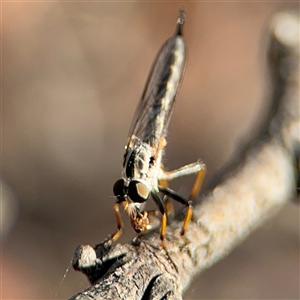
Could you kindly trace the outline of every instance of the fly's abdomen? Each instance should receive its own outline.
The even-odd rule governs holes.
[[[178,91],[181,83],[184,71],[186,58],[186,49],[184,40],[182,36],[182,29],[183,19],[179,18],[175,34],[165,42],[159,51],[150,70],[140,101],[134,116],[130,131],[130,135],[134,135],[141,139],[143,142],[148,143],[152,148],[157,148],[161,138],[165,136],[176,97]]]
[[[149,118],[146,128],[145,135],[142,139],[153,145],[157,143],[157,139],[165,136],[169,121],[173,108],[173,104],[175,100],[177,92],[180,86],[185,64],[185,46],[183,38],[180,36],[175,36],[168,40],[161,50],[157,58],[157,60],[154,66],[154,74],[157,73],[158,79],[157,85],[153,87],[153,91],[155,100],[151,106],[152,113]],[[156,72],[155,68],[159,69]]]

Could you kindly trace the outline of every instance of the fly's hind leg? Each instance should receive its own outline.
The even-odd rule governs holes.
[[[204,179],[206,174],[206,165],[200,162],[197,162],[199,167],[199,170],[196,176],[196,178],[193,185],[189,199],[189,202],[193,203],[194,200],[197,196],[198,195],[203,184]],[[190,222],[192,215],[192,207],[193,206],[189,205],[186,214],[182,229],[181,234],[181,235],[185,235],[184,234],[189,222]]]
[[[168,172],[162,172],[159,181],[168,181],[180,177],[188,175],[197,173],[197,175],[191,191],[191,193],[188,201],[174,191],[165,186],[159,186],[159,190],[166,195],[183,204],[187,206],[187,210],[181,231],[181,235],[185,235],[184,234],[192,216],[193,209],[192,207],[193,201],[198,194],[202,186],[203,182],[206,172],[206,165],[200,161],[187,165],[175,170]]]

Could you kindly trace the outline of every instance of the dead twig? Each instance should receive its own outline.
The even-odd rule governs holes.
[[[168,227],[166,238],[167,254],[160,246],[159,233],[151,232],[142,238],[139,244],[129,243],[125,245],[118,244],[108,249],[100,245],[94,248],[90,246],[78,246],[73,261],[74,268],[87,275],[92,284],[90,288],[72,297],[71,299],[182,299],[182,294],[187,288],[198,273],[207,268],[228,254],[231,249],[241,242],[257,227],[281,208],[284,204],[295,196],[297,172],[296,162],[299,156],[299,22],[299,16],[291,12],[281,12],[272,19],[269,53],[270,66],[274,77],[274,92],[270,111],[261,127],[259,133],[238,150],[226,166],[215,178],[211,191],[199,204],[195,205],[193,219],[184,237],[180,237],[181,221],[176,219]]]

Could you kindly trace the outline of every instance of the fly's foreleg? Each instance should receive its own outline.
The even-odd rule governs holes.
[[[117,223],[117,231],[113,234],[112,239],[114,242],[119,239],[123,232],[123,225],[122,221],[119,206],[120,208],[120,203],[118,202],[117,201],[114,205],[114,210]],[[120,202],[123,203],[124,205],[124,202]]]
[[[111,236],[109,240],[113,243],[119,239],[123,232],[123,224],[121,219],[120,208],[119,210],[120,204],[121,203],[117,202],[114,205],[114,209],[117,225],[117,231]]]
[[[123,232],[123,225],[119,208],[121,202],[116,202],[114,205],[114,210],[116,218],[117,224],[117,231],[112,235],[108,237],[105,241],[98,244],[94,247],[96,249],[102,247],[110,248],[113,243],[119,239]]]

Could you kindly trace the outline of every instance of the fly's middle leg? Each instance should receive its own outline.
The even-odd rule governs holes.
[[[197,173],[196,178],[193,185],[189,199],[187,200],[178,194],[174,191],[165,186],[159,186],[159,190],[166,195],[183,204],[187,206],[187,210],[181,231],[181,235],[185,235],[184,234],[192,216],[193,209],[192,207],[193,201],[198,194],[202,186],[203,182],[206,172],[206,165],[200,161],[187,165],[175,170],[168,172],[162,172],[160,177],[160,181],[164,181],[164,180],[168,181],[176,178],[188,175]]]
[[[163,201],[167,216],[169,218],[174,216],[174,207],[170,199],[166,194],[163,199]],[[158,183],[158,185],[164,187],[168,187],[168,182],[165,180],[159,180]]]
[[[157,193],[153,192],[152,195],[152,197],[155,203],[158,207],[161,213],[161,228],[160,235],[161,245],[165,250],[166,248],[164,242],[164,237],[166,232],[167,222],[167,216],[164,205],[162,201],[158,195]]]

